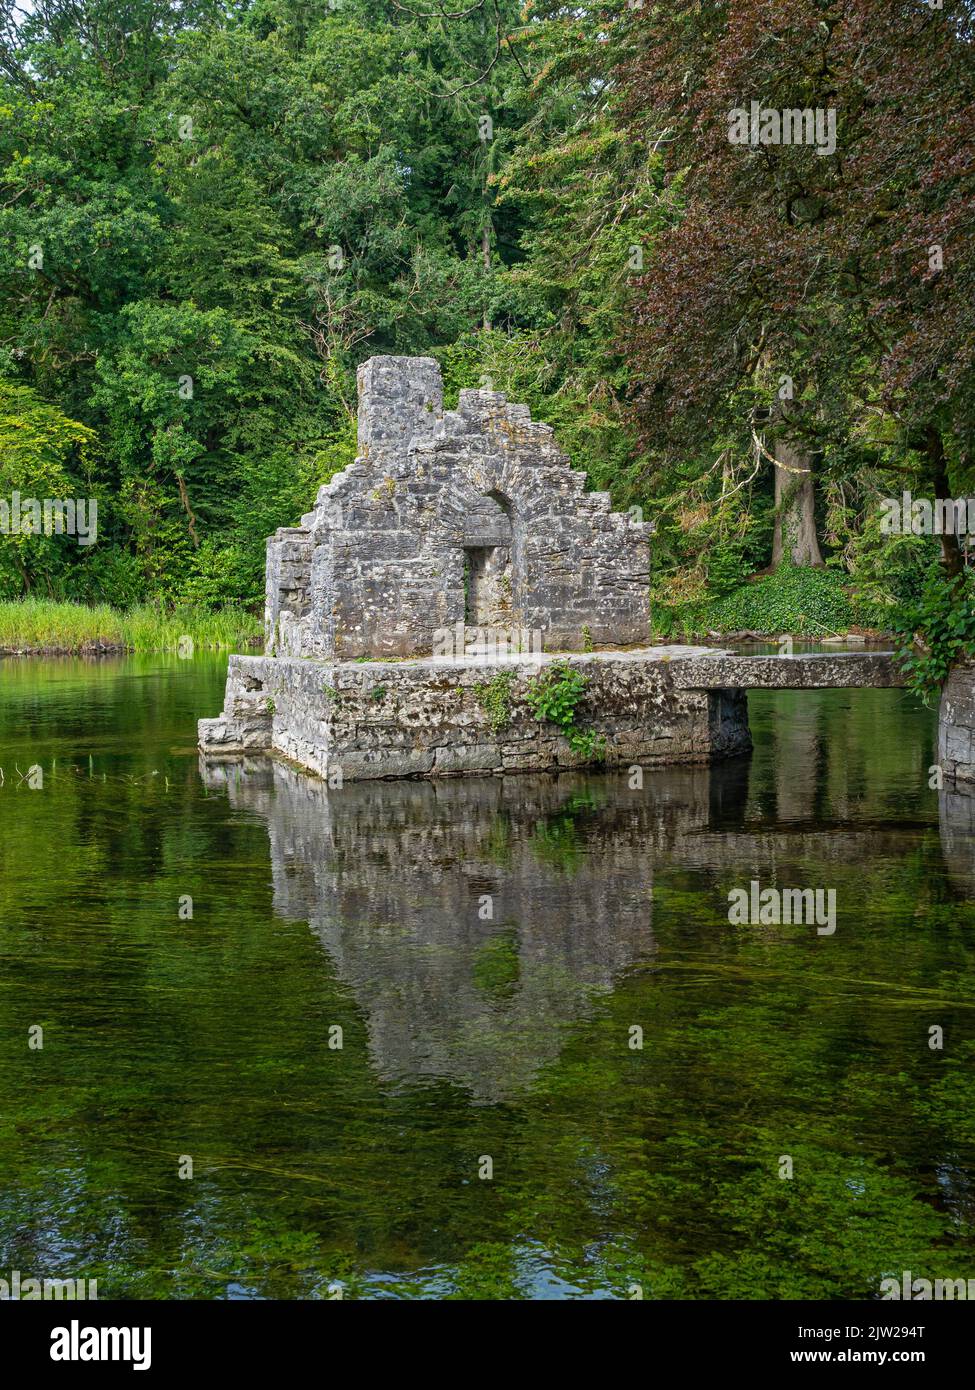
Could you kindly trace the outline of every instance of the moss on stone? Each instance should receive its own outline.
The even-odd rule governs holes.
[[[475,693],[489,720],[492,730],[496,733],[509,722],[512,691],[515,675],[514,671],[503,671],[497,673],[490,681],[478,683],[474,688]]]

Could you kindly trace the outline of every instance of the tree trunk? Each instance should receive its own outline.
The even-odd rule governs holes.
[[[950,488],[947,471],[943,441],[939,430],[934,426],[930,426],[926,432],[925,447],[932,479],[936,505],[939,499],[950,499]],[[963,572],[964,560],[957,535],[951,532],[943,532],[940,536],[943,563],[948,576],[955,576]],[[946,509],[942,514],[947,516],[953,514]],[[936,515],[942,510],[936,506]]]
[[[491,269],[491,221],[489,215],[482,230],[482,243],[481,247],[482,263],[485,274],[485,299],[483,313],[483,329],[491,332],[492,326],[489,308],[487,303],[488,279]]]
[[[819,567],[823,565],[815,524],[815,497],[811,455],[806,449],[790,440],[780,439],[774,446],[775,521],[772,551],[772,569],[777,568],[788,555],[794,565],[804,567]]]

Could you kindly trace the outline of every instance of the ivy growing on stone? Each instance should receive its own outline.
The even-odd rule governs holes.
[[[588,759],[601,759],[605,754],[605,740],[593,730],[584,730],[577,722],[578,708],[583,698],[588,682],[586,675],[565,661],[554,662],[543,674],[530,681],[526,695],[527,702],[538,720],[555,724],[566,738],[574,751]]]

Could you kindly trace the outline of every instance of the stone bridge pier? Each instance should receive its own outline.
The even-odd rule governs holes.
[[[675,685],[685,689],[733,687],[742,689],[896,687],[905,684],[891,652],[864,652],[860,653],[806,654],[791,657],[773,656],[746,656],[724,653],[698,658],[675,672]],[[945,781],[975,794],[975,662],[957,666],[948,677],[941,696],[938,720],[938,761]]]
[[[946,780],[955,783],[975,784],[975,664],[957,666],[949,676],[942,693],[939,711],[938,758]]]
[[[675,672],[675,685],[685,689],[732,687],[743,689],[897,687],[905,685],[891,652],[870,652],[798,655],[793,657],[771,656],[744,656],[722,652],[699,658]],[[941,696],[938,720],[938,761],[945,781],[975,796],[975,662],[957,666],[949,676]]]

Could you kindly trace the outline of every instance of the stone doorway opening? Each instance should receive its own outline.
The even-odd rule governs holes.
[[[464,626],[475,627],[499,626],[510,619],[511,601],[510,550],[503,546],[472,546],[464,548]]]

